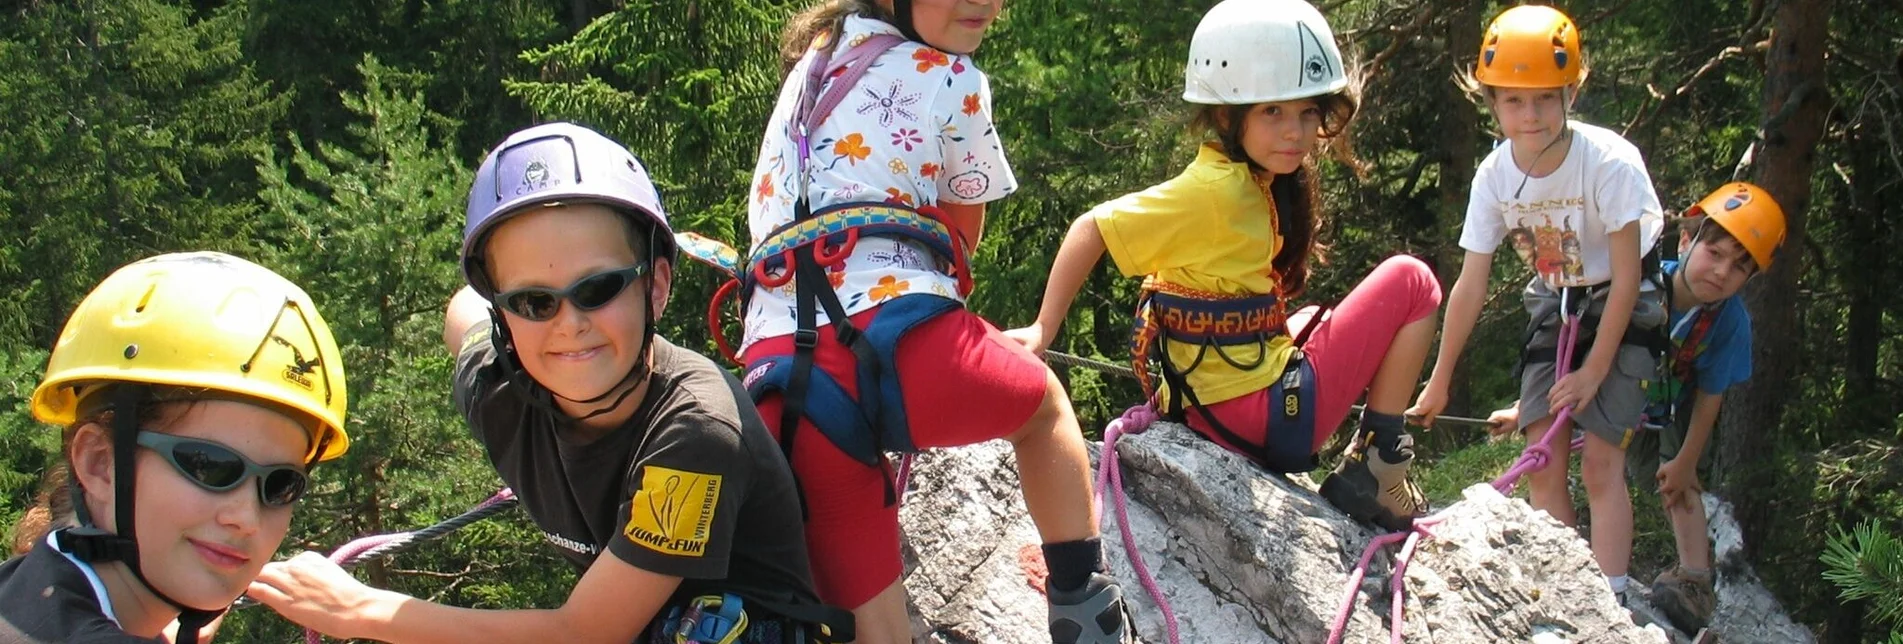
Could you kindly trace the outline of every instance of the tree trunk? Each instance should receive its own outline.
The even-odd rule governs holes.
[[[1754,323],[1753,378],[1727,392],[1724,412],[1721,416],[1719,462],[1724,490],[1731,499],[1744,535],[1762,535],[1771,520],[1775,495],[1773,471],[1763,466],[1776,460],[1764,458],[1775,451],[1772,439],[1793,390],[1802,347],[1798,345],[1797,288],[1807,239],[1806,214],[1810,199],[1814,149],[1821,136],[1830,100],[1824,67],[1830,0],[1786,0],[1777,6],[1770,45],[1766,55],[1763,122],[1753,168],[1753,181],[1770,193],[1786,212],[1788,231],[1778,263],[1746,289],[1745,299]],[[1746,541],[1746,553],[1753,553],[1759,542]]]

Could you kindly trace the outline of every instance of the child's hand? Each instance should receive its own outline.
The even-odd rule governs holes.
[[[1048,347],[1049,341],[1042,326],[1036,322],[1024,327],[1003,331],[1004,335],[1020,343],[1032,352],[1041,356]]]
[[[1493,411],[1487,418],[1489,425],[1488,429],[1490,436],[1495,437],[1503,436],[1517,429],[1519,412],[1517,402],[1514,406]]]
[[[266,564],[248,589],[247,595],[271,608],[289,620],[333,637],[361,636],[359,629],[374,613],[383,591],[368,587],[322,555],[306,551],[286,561]]]
[[[1682,458],[1675,458],[1660,465],[1656,475],[1659,492],[1668,511],[1683,505],[1689,507],[1690,502],[1687,495],[1703,493],[1702,487],[1698,481],[1693,463]]]
[[[1431,427],[1435,419],[1447,407],[1449,395],[1443,387],[1438,387],[1434,381],[1430,380],[1423,389],[1414,406],[1405,411],[1403,415],[1409,422],[1422,427]]]
[[[1576,412],[1587,406],[1594,398],[1607,373],[1603,370],[1597,370],[1590,367],[1581,367],[1558,380],[1549,392],[1548,402],[1551,410],[1559,410],[1570,406]]]

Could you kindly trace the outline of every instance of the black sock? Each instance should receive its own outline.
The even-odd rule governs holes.
[[[1076,590],[1082,588],[1089,580],[1091,574],[1103,571],[1103,559],[1099,537],[1092,537],[1088,539],[1041,545],[1049,574],[1048,587],[1054,590]]]
[[[1402,438],[1407,435],[1404,425],[1403,417],[1399,415],[1382,413],[1364,409],[1360,421],[1360,427],[1373,435],[1373,446],[1378,449],[1382,457],[1390,463],[1398,462],[1411,455],[1411,448],[1403,449]]]

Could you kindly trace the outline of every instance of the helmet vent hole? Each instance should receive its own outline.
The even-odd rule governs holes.
[[[157,289],[155,284],[147,288],[139,300],[134,309],[134,313],[142,313],[148,306]]]
[[[137,356],[139,349],[137,344],[128,344],[123,351],[124,358],[129,360],[133,359]]]
[[[1227,62],[1226,60],[1221,62],[1221,67],[1223,68],[1227,68],[1228,64],[1228,60]]]

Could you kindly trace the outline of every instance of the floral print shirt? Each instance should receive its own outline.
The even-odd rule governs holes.
[[[810,182],[805,189],[814,212],[841,203],[870,202],[919,207],[945,204],[982,204],[1002,198],[1017,188],[993,124],[988,78],[965,56],[951,55],[910,40],[883,53],[821,125],[811,132]],[[864,237],[846,259],[828,269],[828,277],[847,314],[855,314],[907,293],[928,293],[958,299],[957,280],[943,273],[940,259],[923,245],[887,237]],[[776,229],[792,221],[800,184],[795,113],[814,54],[810,52],[787,76],[771,117],[752,180],[748,204],[751,246],[757,248]],[[790,334],[797,329],[793,281],[779,288],[756,287],[745,315],[741,351],[760,339]],[[899,34],[896,28],[881,21],[851,15],[835,58],[874,33]],[[824,309],[816,311],[819,326],[829,323]]]

